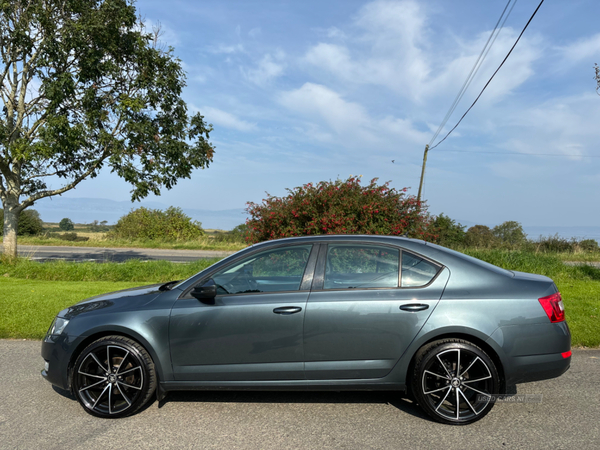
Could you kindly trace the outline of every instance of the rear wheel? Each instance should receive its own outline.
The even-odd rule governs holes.
[[[136,342],[122,336],[108,336],[97,340],[84,349],[75,362],[73,373],[73,392],[84,409],[89,413],[95,416],[109,418],[115,418],[127,416],[135,413],[149,400],[156,387],[156,377],[154,365],[150,356],[144,348]]]
[[[447,339],[431,343],[417,352],[411,386],[412,391],[419,404],[425,412],[437,421],[448,424],[462,425],[474,422],[482,418],[492,409],[499,387],[499,378],[497,370],[491,358],[479,347],[467,341],[456,339]]]

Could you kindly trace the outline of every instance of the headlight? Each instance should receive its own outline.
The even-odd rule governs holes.
[[[60,317],[56,317],[53,322],[48,331],[48,335],[58,335],[62,334],[63,331],[69,322],[69,320]]]

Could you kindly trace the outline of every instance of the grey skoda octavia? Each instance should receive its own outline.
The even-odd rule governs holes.
[[[439,422],[462,425],[477,421],[491,410],[497,397],[517,383],[558,377],[570,367],[570,337],[561,297],[553,281],[545,276],[505,270],[440,246],[413,239],[385,236],[319,236],[282,239],[257,244],[226,258],[186,280],[132,289],[91,298],[59,312],[41,345],[45,366],[42,375],[59,388],[70,390],[87,412],[98,417],[115,418],[134,414],[156,394],[160,401],[170,390],[380,390],[409,392],[427,414]]]

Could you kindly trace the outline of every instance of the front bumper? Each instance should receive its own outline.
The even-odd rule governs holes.
[[[72,340],[66,335],[52,335],[46,337],[42,343],[41,354],[45,362],[45,366],[41,373],[44,378],[52,384],[62,389],[66,390],[70,389],[69,365],[73,349],[77,347]]]

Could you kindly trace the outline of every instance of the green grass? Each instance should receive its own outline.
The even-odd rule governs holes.
[[[0,277],[34,280],[57,281],[94,281],[117,282],[144,282],[155,283],[187,278],[215,263],[220,258],[212,259],[200,259],[192,263],[181,264],[164,261],[153,261],[143,262],[136,260],[129,260],[123,263],[104,263],[84,262],[80,263],[60,261],[42,263],[20,258],[14,262],[8,262],[0,260]]]
[[[554,280],[561,293],[565,307],[566,317],[568,323],[572,334],[572,346],[596,347],[600,346],[600,328],[598,325],[600,317],[600,281],[583,281],[570,279],[556,278]]]
[[[133,287],[141,283],[135,282],[55,282],[35,280],[12,279],[2,278],[0,282],[0,338],[42,339],[56,314],[61,310],[83,299],[102,293]]]
[[[161,242],[163,241],[142,240],[132,241],[126,240],[108,239],[100,237],[86,241],[76,242],[63,240],[56,238],[41,236],[18,236],[18,245],[59,246],[89,247],[135,248],[170,249],[203,250],[237,251],[245,248],[247,244],[240,242],[225,242],[217,240],[212,236],[208,235],[193,241]],[[84,236],[90,236],[89,233]]]
[[[506,269],[539,274],[547,276],[552,278],[557,277],[567,277],[585,280],[600,280],[600,269],[585,265],[575,266],[570,266],[563,264],[563,260],[557,254],[542,254],[529,252],[519,251],[497,250],[467,249],[463,253],[480,259]]]

